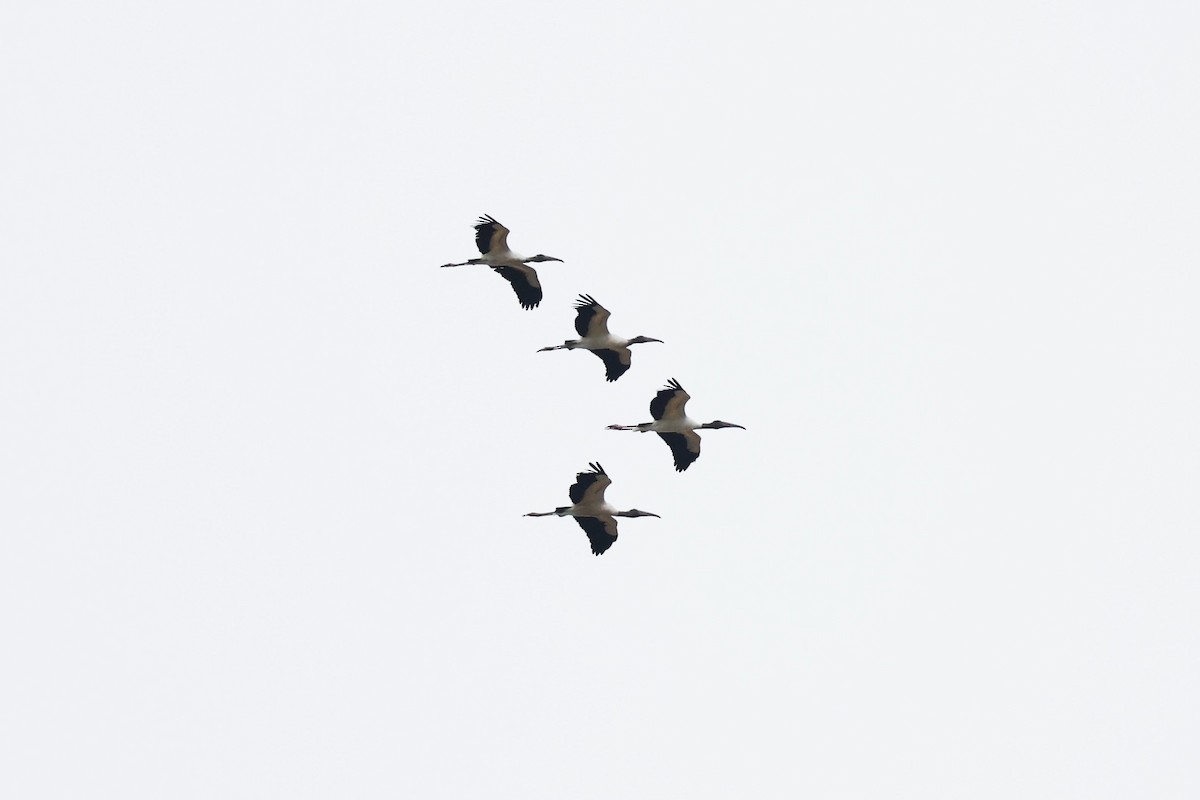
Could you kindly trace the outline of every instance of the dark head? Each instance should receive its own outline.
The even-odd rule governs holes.
[[[627,511],[614,513],[614,516],[631,517],[647,517],[645,516],[660,518],[659,515],[649,512],[642,511],[637,509],[631,509]]]
[[[632,344],[653,342],[662,343],[662,340],[644,336],[635,336],[626,343],[627,346]]]
[[[549,256],[543,254],[539,254],[525,260],[528,262],[562,262],[562,259]]]
[[[737,428],[745,430],[744,426],[718,420],[716,420],[705,424],[699,427],[706,429],[733,428]]]

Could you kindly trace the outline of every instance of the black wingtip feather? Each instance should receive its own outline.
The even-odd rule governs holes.
[[[540,285],[534,285],[530,280],[537,281],[536,271],[529,269],[524,271],[515,267],[505,265],[499,266],[492,265],[492,269],[509,283],[517,297],[521,306],[528,311],[537,307],[543,298],[543,292]]]
[[[671,451],[676,472],[683,472],[699,458],[699,452],[692,452],[687,446],[687,440],[684,435],[672,432],[664,433],[659,431],[658,436],[667,444]]]
[[[588,538],[593,555],[598,556],[607,551],[616,541],[616,535],[610,535],[604,528],[603,524],[599,519],[592,517],[576,517],[575,519],[580,528],[584,531]]]
[[[631,364],[625,364],[621,362],[620,356],[616,351],[610,350],[591,350],[593,354],[602,360],[605,365],[606,381],[612,382],[618,379],[630,369]]]

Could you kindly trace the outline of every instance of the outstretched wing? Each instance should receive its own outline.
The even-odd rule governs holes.
[[[536,307],[541,301],[543,297],[542,289],[535,270],[531,267],[524,265],[505,265],[501,266],[492,266],[492,269],[508,281],[511,285],[523,308],[528,310]]]
[[[650,404],[650,413],[655,420],[670,419],[682,419],[685,415],[685,407],[690,396],[675,379],[670,379],[666,387],[658,392]]]
[[[603,518],[591,517],[575,517],[576,521],[586,534],[590,542],[593,554],[598,556],[604,553],[617,540],[617,520],[609,515]]]
[[[629,369],[631,364],[631,354],[629,348],[624,347],[617,349],[603,349],[590,351],[604,362],[606,369],[606,379],[610,382],[615,381]]]
[[[671,433],[657,433],[671,449],[673,455],[676,470],[681,472],[686,470],[700,456],[700,436],[694,431],[688,431],[684,433],[669,432]]]
[[[607,321],[611,313],[589,295],[581,294],[576,302],[577,315],[575,322],[575,328],[581,338],[594,338],[608,335]]]
[[[475,226],[477,247],[483,255],[493,251],[502,251],[507,249],[506,241],[509,230],[489,215],[485,215],[479,218]]]
[[[611,484],[611,480],[604,471],[601,465],[597,463],[590,463],[591,471],[577,473],[576,482],[570,487],[569,496],[573,504],[599,504],[603,502],[605,489]]]

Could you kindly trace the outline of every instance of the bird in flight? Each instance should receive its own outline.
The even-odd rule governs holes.
[[[630,345],[642,343],[663,341],[651,337],[639,336],[628,339],[614,336],[608,331],[607,322],[611,313],[589,295],[581,294],[575,304],[576,311],[575,328],[582,338],[566,341],[561,345],[545,347],[537,351],[542,352],[563,349],[587,349],[600,358],[605,363],[606,379],[610,382],[615,381],[631,367]]]
[[[617,539],[617,517],[659,517],[659,515],[635,509],[624,511],[617,510],[605,501],[604,493],[612,481],[599,463],[589,463],[590,471],[577,473],[575,482],[568,491],[572,504],[546,512],[531,512],[525,515],[530,517],[555,516],[572,516],[588,537],[594,555],[602,555]]]
[[[671,378],[665,388],[659,391],[650,403],[650,411],[653,421],[634,425],[609,425],[607,429],[646,432],[655,431],[672,450],[676,471],[683,472],[699,457],[701,440],[696,431],[703,429],[738,428],[745,430],[743,426],[719,420],[701,424],[687,417],[685,407],[690,397],[677,380]]]
[[[522,307],[528,310],[536,307],[542,300],[543,294],[536,270],[528,264],[552,261],[561,263],[561,259],[541,254],[526,258],[510,250],[507,244],[508,229],[489,215],[483,215],[475,223],[476,243],[482,257],[470,259],[464,262],[443,264],[442,268],[481,264],[489,266],[510,283]]]

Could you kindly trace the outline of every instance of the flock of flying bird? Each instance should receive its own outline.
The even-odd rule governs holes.
[[[568,493],[572,504],[546,512],[531,512],[525,516],[571,516],[585,532],[595,555],[603,554],[617,539],[617,517],[659,516],[639,509],[617,510],[605,501],[603,494],[612,481],[599,463],[589,463],[589,471],[578,473]],[[696,431],[744,426],[718,420],[701,424],[686,416],[685,408],[690,396],[674,378],[649,402],[652,421],[633,425],[608,425],[609,430],[656,432],[671,449],[676,471],[683,472],[700,456],[700,438]],[[562,260],[541,254],[526,258],[511,251],[507,245],[508,228],[486,214],[474,225],[480,257],[441,266],[487,265],[510,283],[522,307],[528,310],[535,308],[544,297],[536,270],[529,264]],[[650,337],[638,336],[628,339],[612,335],[606,326],[611,313],[589,295],[580,295],[575,304],[576,313],[575,328],[581,338],[543,348],[538,351],[586,349],[604,361],[607,381],[615,381],[631,367],[630,345],[662,341]]]

